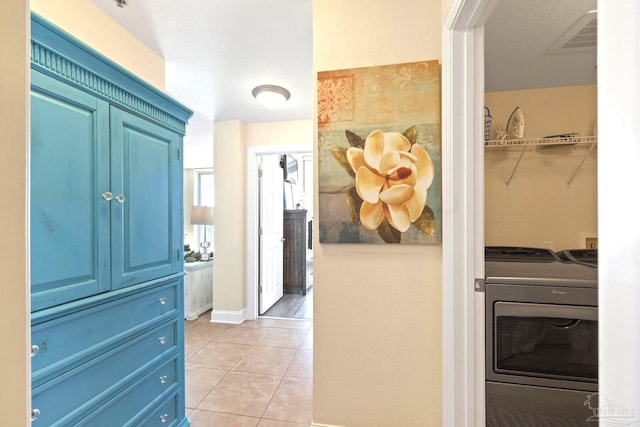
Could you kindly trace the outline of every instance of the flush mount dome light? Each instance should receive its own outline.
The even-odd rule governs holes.
[[[290,92],[286,89],[282,87],[274,85],[261,85],[254,88],[252,91],[253,96],[264,106],[268,108],[275,108],[284,105],[290,97]]]

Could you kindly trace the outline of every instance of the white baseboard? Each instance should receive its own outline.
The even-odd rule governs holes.
[[[347,426],[335,425],[323,424],[317,423],[312,422],[311,427],[345,427]]]
[[[212,304],[208,304],[193,312],[189,313],[185,313],[185,319],[191,321],[195,320],[202,314],[212,309]]]
[[[245,309],[236,311],[218,310],[212,310],[211,319],[212,322],[220,323],[237,324],[241,324],[246,318],[245,313]]]

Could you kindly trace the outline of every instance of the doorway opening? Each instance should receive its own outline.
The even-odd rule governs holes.
[[[313,194],[312,171],[313,165],[311,153],[285,153],[283,154],[266,154],[258,157],[259,167],[258,181],[259,211],[259,234],[258,307],[260,316],[281,318],[304,319],[308,320],[313,319],[313,259],[312,244]]]
[[[483,143],[484,69],[484,26],[499,0],[463,0],[452,3],[445,22],[443,57],[443,159],[450,167],[443,167],[443,184],[451,190],[443,193],[443,209],[445,213],[443,234],[451,236],[443,245],[443,281],[448,285],[443,288],[444,374],[444,425],[468,424],[485,425],[485,390],[484,359],[472,355],[484,352],[484,328],[478,328],[474,319],[484,319],[484,306],[483,281],[473,279],[484,277],[484,205],[483,190],[485,148]],[[467,268],[455,268],[461,264]]]
[[[260,316],[276,318],[301,319],[311,320],[313,316],[313,256],[312,243],[313,205],[313,155],[310,146],[288,146],[249,147],[247,151],[247,256],[247,319],[255,319]]]

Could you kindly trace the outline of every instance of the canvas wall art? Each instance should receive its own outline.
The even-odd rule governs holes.
[[[440,66],[437,60],[420,62],[323,72],[318,72],[318,175],[319,199],[318,214],[320,243],[372,243],[441,244],[441,147]]]

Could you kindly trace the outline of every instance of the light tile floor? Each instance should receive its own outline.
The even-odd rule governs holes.
[[[261,318],[238,325],[229,325],[209,322],[211,313],[207,312],[194,321],[185,321],[186,385],[186,400],[187,414],[192,422],[192,427],[308,427],[312,421],[312,341],[312,322],[308,320]]]

